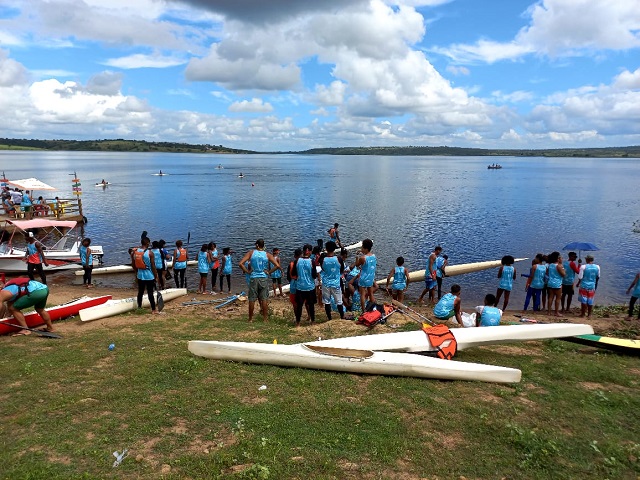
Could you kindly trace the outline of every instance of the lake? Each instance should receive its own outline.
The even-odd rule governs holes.
[[[636,159],[470,157],[324,156],[290,155],[211,155],[154,153],[55,152],[0,151],[0,166],[9,179],[35,177],[58,188],[60,197],[70,197],[74,171],[82,181],[84,214],[89,218],[84,233],[105,250],[105,264],[128,263],[127,249],[138,244],[142,230],[147,230],[152,240],[163,238],[169,243],[191,236],[190,252],[192,259],[201,244],[214,240],[220,249],[229,245],[234,251],[234,290],[243,286],[236,263],[260,236],[264,238],[268,249],[281,248],[283,264],[289,261],[295,248],[307,242],[315,245],[317,239],[328,240],[326,230],[337,221],[344,244],[371,237],[378,260],[378,278],[385,276],[401,254],[410,270],[425,269],[425,260],[436,244],[442,246],[451,264],[498,259],[506,254],[531,258],[538,252],[550,253],[573,241],[593,242],[601,248],[594,255],[603,272],[595,303],[623,303],[629,299],[625,292],[638,269],[638,243],[640,235],[632,230],[640,215],[638,185],[640,178],[640,162]],[[486,293],[496,293],[498,269],[445,279],[444,289],[457,282],[462,286],[463,310],[480,303]],[[528,271],[530,261],[516,263],[518,274],[509,308],[522,308],[525,280],[519,274]],[[101,284],[130,286],[132,275],[94,276]],[[419,296],[423,283],[409,287],[409,299]],[[93,186],[104,178],[112,184],[105,189]],[[487,170],[493,162],[504,166],[502,170]],[[193,269],[189,287],[197,285]],[[154,176],[160,169],[169,175]]]

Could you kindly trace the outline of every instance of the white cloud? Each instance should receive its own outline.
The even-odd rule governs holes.
[[[187,60],[173,56],[165,56],[158,54],[144,55],[146,54],[134,54],[124,57],[109,59],[101,63],[108,66],[124,69],[151,68],[166,68],[184,64],[187,63]]]
[[[316,85],[315,92],[315,101],[322,105],[329,106],[334,106],[341,105],[344,101],[347,85],[346,83],[339,81],[334,81],[327,85],[321,85],[323,84]]]
[[[640,67],[633,72],[626,70],[622,72],[614,79],[613,86],[616,89],[640,89]]]
[[[254,98],[249,101],[245,100],[235,102],[229,106],[229,111],[234,112],[247,112],[264,113],[273,111],[273,107],[269,102],[264,103],[262,99]]]
[[[0,49],[0,87],[11,87],[11,86],[24,84],[27,82],[28,76],[26,68],[20,63],[10,58],[5,50]]]
[[[467,76],[470,74],[470,70],[463,66],[461,66],[450,65],[446,67],[446,70],[450,73],[457,76],[459,75],[463,75]]]
[[[606,50],[626,50],[640,47],[640,7],[637,0],[618,0],[610,2],[587,0],[542,0],[533,4],[525,13],[530,19],[529,25],[521,29],[512,41],[502,42],[480,39],[474,44],[457,44],[444,48],[434,48],[433,50],[448,56],[458,62],[463,63],[485,62],[491,63],[503,60],[514,59],[533,53],[552,57],[580,55]]]
[[[503,103],[518,103],[531,101],[534,97],[533,92],[523,91],[516,91],[507,93],[498,90],[491,92],[491,96],[496,100]]]
[[[110,95],[108,96],[118,95],[122,86],[122,74],[108,71],[104,72],[100,73],[93,76],[88,80],[86,88],[87,92],[91,94],[102,95]]]

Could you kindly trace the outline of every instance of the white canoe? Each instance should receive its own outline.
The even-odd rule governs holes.
[[[454,265],[448,265],[445,270],[445,276],[448,277],[476,272],[493,268],[497,268],[501,266],[501,260],[476,262]],[[421,281],[425,279],[426,270],[421,270],[409,272],[409,282]],[[386,285],[386,278],[376,281],[377,285]],[[529,258],[519,258],[514,260],[517,262],[526,260]]]
[[[82,322],[91,321],[109,317],[137,309],[137,297],[130,297],[125,299],[111,300],[102,305],[80,310],[79,315]],[[165,302],[187,294],[187,289],[170,288],[172,289],[159,290]],[[150,307],[148,298],[145,292],[142,304],[143,307]]]
[[[593,328],[589,325],[583,324],[556,323],[552,324],[514,325],[504,325],[489,327],[461,328],[452,328],[451,331],[456,338],[458,351],[473,347],[487,345],[568,337],[577,335],[592,334]],[[426,335],[421,329],[417,331],[389,333],[338,338],[318,341],[307,343],[311,345],[343,348],[364,349],[378,351],[401,352],[418,352],[435,350],[430,344]]]
[[[425,356],[402,353],[378,352],[367,350],[338,348],[300,344],[294,345],[270,344],[239,342],[197,341],[189,341],[188,348],[194,355],[214,359],[283,366],[367,374],[401,376],[437,379],[480,381],[504,383],[520,382],[521,376],[520,370],[504,367],[447,360]]]
[[[92,275],[112,274],[133,272],[133,268],[129,265],[117,265],[105,267],[95,268],[92,271]],[[187,265],[197,265],[197,260],[191,260],[187,262]],[[85,273],[82,270],[74,272],[76,276],[81,276]],[[167,265],[169,269],[173,266],[173,262],[169,261]]]

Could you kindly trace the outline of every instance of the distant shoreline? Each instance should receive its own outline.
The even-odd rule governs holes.
[[[39,151],[92,151],[142,153],[158,152],[175,153],[224,154],[256,154],[329,155],[366,155],[389,156],[437,156],[538,157],[612,158],[640,158],[640,146],[588,148],[535,149],[491,149],[439,146],[438,147],[422,146],[394,147],[341,147],[317,148],[301,151],[288,151],[262,152],[224,147],[223,145],[177,143],[173,142],[150,142],[139,140],[90,140],[86,141],[70,140],[45,140],[0,138],[0,151],[18,151],[22,150]]]

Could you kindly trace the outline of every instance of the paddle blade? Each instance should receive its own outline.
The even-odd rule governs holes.
[[[159,312],[163,310],[164,306],[164,302],[162,294],[161,295],[160,291],[157,291],[156,298],[157,309]]]
[[[32,332],[37,335],[47,338],[53,338],[58,339],[62,338],[61,336],[53,332],[51,332],[35,329],[23,327],[19,325],[3,322],[6,325],[11,326],[17,328],[21,330],[27,330]]]

